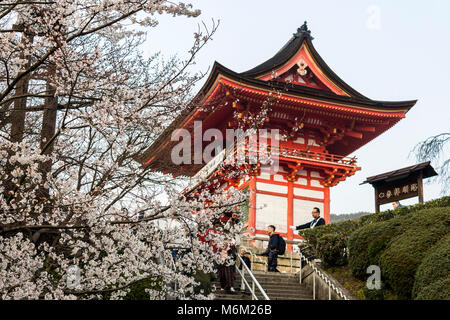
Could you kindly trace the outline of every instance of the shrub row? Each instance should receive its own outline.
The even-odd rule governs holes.
[[[358,277],[363,277],[369,261],[368,254],[372,265],[374,261],[378,261],[378,257],[385,248],[391,238],[404,230],[404,228],[397,231],[397,221],[391,219],[405,216],[418,211],[429,208],[450,207],[450,196],[441,198],[429,201],[423,204],[418,204],[411,206],[402,207],[395,210],[389,210],[374,214],[363,216],[357,220],[349,220],[331,224],[311,229],[300,230],[299,235],[304,237],[312,247],[315,255],[321,258],[327,266],[336,266],[345,265],[348,261],[348,253],[352,251],[351,246],[355,251],[355,255],[349,257],[354,260],[352,265],[356,266],[355,273]],[[375,224],[384,221],[390,221],[378,233],[372,229],[364,230],[356,236],[361,242],[354,241],[346,251],[345,247],[354,232],[367,225]],[[372,232],[376,233],[376,240],[371,242]],[[362,252],[361,258],[356,256]],[[395,225],[389,226],[390,222]],[[331,246],[331,242],[336,245]],[[369,251],[365,252],[366,247]]]
[[[441,282],[446,279],[450,279],[450,236],[447,236],[430,249],[428,253],[422,261],[417,270],[415,277],[415,281],[413,289],[413,298],[420,299],[428,298],[433,299],[440,299],[441,293],[433,289],[439,287],[439,285],[431,286],[436,282]],[[448,289],[449,285],[445,290],[447,293],[447,300],[450,293]]]
[[[400,298],[411,298],[416,272],[423,259],[430,249],[437,242],[449,233],[450,219],[450,207],[442,207],[444,208],[425,209],[388,221],[369,224],[362,227],[353,233],[348,242],[349,248],[349,264],[354,276],[361,279],[367,277],[366,272],[368,266],[373,264],[380,266],[383,280]]]
[[[401,232],[401,221],[397,220],[376,223],[367,225],[359,229],[352,234],[348,241],[349,261],[349,265],[353,275],[360,279],[367,279],[366,269],[371,265],[379,265],[378,260],[381,252],[385,249],[392,238]]]
[[[413,214],[418,219],[414,221],[407,220],[410,224],[405,232],[393,238],[388,246],[381,255],[379,261],[382,272],[387,283],[400,298],[410,299],[412,295],[412,291],[417,270],[428,250],[432,247],[450,231],[450,207],[444,208],[426,209]]]
[[[347,245],[347,241],[351,234],[360,226],[358,220],[348,220],[311,229],[300,230],[299,235],[303,236],[304,238],[313,249],[314,255],[318,256],[327,266],[338,266],[347,264],[347,254],[346,249]]]
[[[434,282],[428,286],[420,290],[418,294],[417,295],[416,300],[450,300],[450,290],[447,288],[450,288],[450,279],[448,276],[447,278],[438,280]]]

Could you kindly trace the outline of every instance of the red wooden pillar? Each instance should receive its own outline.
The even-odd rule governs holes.
[[[287,240],[293,240],[293,230],[289,227],[293,226],[294,222],[293,216],[294,206],[294,182],[292,181],[288,181],[287,184],[287,236]],[[287,250],[292,250],[292,246],[293,245],[289,244],[287,246]]]
[[[248,225],[248,229],[250,233],[251,237],[255,235],[256,227],[256,179],[255,175],[250,177],[249,188],[250,193],[249,200],[249,208]]]
[[[330,222],[330,189],[329,187],[325,187],[324,194],[324,219],[326,224],[329,224]]]

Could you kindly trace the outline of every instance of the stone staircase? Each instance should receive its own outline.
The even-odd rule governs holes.
[[[312,290],[299,282],[298,276],[288,273],[280,273],[257,271],[253,271],[254,275],[271,300],[313,300]],[[251,300],[252,296],[247,289],[247,293],[241,293],[240,289],[241,283],[241,276],[236,272],[235,289],[237,293],[231,294],[220,292],[220,284],[217,278],[212,284],[218,289],[215,293],[217,300]],[[255,286],[256,294],[259,300],[264,300],[263,296]],[[249,284],[251,285],[251,278],[247,273],[245,277]]]

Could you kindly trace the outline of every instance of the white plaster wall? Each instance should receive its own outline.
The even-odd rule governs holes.
[[[256,186],[257,190],[273,192],[282,193],[287,193],[287,186],[284,186],[272,184],[267,183],[257,182]]]
[[[256,194],[256,229],[267,230],[267,225],[274,225],[277,232],[287,232],[287,197],[280,197],[261,194]]]
[[[324,199],[324,192],[321,191],[311,190],[300,188],[294,188],[294,195],[298,196],[311,197],[311,198]]]
[[[274,176],[274,181],[285,182],[287,181],[282,177],[284,176],[277,174],[276,174]]]
[[[310,182],[311,186],[318,187],[323,187],[318,180],[311,180]]]
[[[266,172],[261,172],[259,176],[258,177],[258,178],[270,180],[270,173]]]

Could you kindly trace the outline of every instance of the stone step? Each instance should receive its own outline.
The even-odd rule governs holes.
[[[310,289],[302,285],[298,284],[292,284],[286,285],[282,284],[270,283],[262,284],[260,283],[264,290],[276,290],[297,291],[303,291],[308,292],[311,290]],[[235,282],[234,285],[235,288],[239,288],[241,287],[241,283],[239,282]],[[220,283],[212,283],[216,288],[220,288]]]
[[[267,292],[283,291],[284,292],[305,292],[307,293],[311,291],[307,288],[302,286],[291,286],[287,287],[279,286],[266,286],[262,288]]]
[[[307,293],[297,293],[299,292],[293,293],[280,292],[274,293],[266,292],[270,299],[281,298],[303,299],[312,299],[312,292],[311,294]],[[262,294],[259,292],[257,292],[256,295],[258,298],[262,298]]]
[[[287,277],[271,276],[267,276],[255,275],[255,278],[259,281],[267,281],[265,280],[284,282],[297,282],[299,278],[295,277]],[[246,275],[245,278],[246,279],[251,279],[250,277]],[[240,277],[239,278],[240,280]]]
[[[215,293],[215,300],[251,300],[251,296],[250,294],[234,293],[236,294],[219,293]]]
[[[291,281],[287,282],[274,280],[261,280],[261,282],[258,278],[258,283],[262,286],[271,286],[275,285],[282,286],[293,286],[300,285],[298,281]],[[239,279],[235,279],[235,284],[241,284],[241,280]],[[246,279],[248,284],[251,285],[252,285],[252,281],[248,279]],[[219,282],[216,283],[219,284]]]
[[[310,289],[299,283],[298,276],[286,273],[276,273],[260,271],[254,271],[253,274],[271,300],[312,300],[312,293]],[[236,274],[234,286],[238,294],[224,294],[217,291],[215,292],[217,299],[224,300],[235,300],[244,299],[251,300],[251,294],[246,295],[246,298],[242,298],[243,295],[240,293],[241,281],[241,275]],[[260,301],[264,299],[261,293],[256,288],[256,295]],[[218,279],[216,279],[211,283],[220,289],[220,283]],[[245,274],[245,278],[251,286],[251,277],[247,274]]]
[[[301,297],[297,296],[293,297],[270,297],[269,295],[270,300],[313,300],[312,297]],[[257,298],[260,300],[262,300],[259,297]]]
[[[270,299],[274,300],[275,299],[289,299],[308,300],[312,299],[312,293],[307,290],[265,290],[266,294],[268,295]],[[228,294],[217,291],[214,293],[217,297],[221,297],[225,295],[229,298],[236,299],[240,299],[239,296],[247,296],[248,299],[251,299],[251,294],[243,295],[239,290],[235,290],[238,291],[234,294]],[[263,297],[259,290],[256,290],[256,295],[260,301]]]
[[[275,278],[271,279],[269,278],[265,279],[257,278],[255,279],[260,283],[271,283],[288,284],[297,284],[300,282],[296,279],[288,279],[290,280],[284,279],[279,279]],[[246,282],[252,281],[250,278],[244,278],[248,281]],[[238,278],[240,279],[235,279],[235,281],[238,280],[240,281],[242,279]]]
[[[312,296],[312,293],[305,291],[293,291],[275,290],[265,290],[266,294],[270,297],[275,296],[303,296],[307,297],[308,296]],[[257,295],[260,294],[262,294],[258,291],[257,290]]]
[[[271,290],[271,291],[275,290],[294,291],[302,291],[307,292],[311,291],[311,289],[302,285],[294,284],[296,285],[280,285],[268,284],[270,285],[260,286],[265,290]],[[235,289],[239,289],[241,288],[241,284],[239,283],[235,283],[234,286]],[[220,289],[220,284],[219,283],[215,284],[212,285],[215,285],[215,288]],[[255,288],[257,288],[256,285]]]
[[[284,280],[286,280],[295,279],[299,277],[296,275],[291,275],[293,274],[286,275],[281,273],[271,272],[264,273],[266,272],[262,273],[254,273],[255,278],[260,279],[275,279],[273,278]],[[245,278],[249,277],[249,276],[246,272],[245,274]],[[237,272],[235,276],[240,277],[240,276]]]

